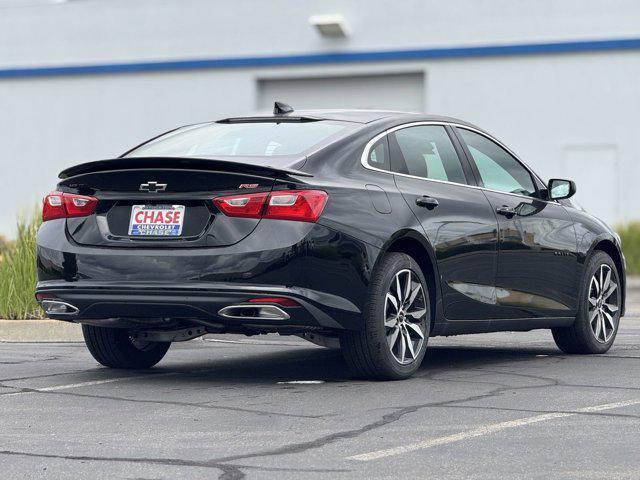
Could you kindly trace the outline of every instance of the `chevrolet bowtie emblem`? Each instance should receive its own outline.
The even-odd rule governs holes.
[[[167,184],[162,184],[155,181],[149,181],[149,182],[141,184],[139,188],[139,190],[145,192],[154,193],[164,191],[166,190]]]

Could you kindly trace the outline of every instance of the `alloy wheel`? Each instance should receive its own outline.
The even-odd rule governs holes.
[[[588,308],[588,316],[591,329],[597,341],[601,343],[607,343],[612,337],[616,330],[616,315],[619,309],[617,290],[618,286],[614,281],[612,269],[607,264],[602,264],[596,271],[592,277],[589,285]]]
[[[392,354],[399,363],[404,365],[412,363],[417,357],[422,348],[425,341],[426,331],[427,306],[424,289],[417,275],[408,269],[403,269],[396,274],[386,295],[384,313],[386,337],[388,346]]]

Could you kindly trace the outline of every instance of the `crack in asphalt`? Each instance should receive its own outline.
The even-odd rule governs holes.
[[[591,389],[614,390],[640,391],[640,387],[629,386],[625,387],[623,386],[587,384],[569,383],[558,380],[553,384],[535,385],[516,387],[511,388],[520,388],[524,389],[529,388],[533,389],[537,388],[558,387],[566,387]],[[495,382],[487,382],[475,380],[442,378],[438,378],[430,377],[429,380],[438,382],[453,383],[474,384],[500,386],[509,387],[509,385],[507,384]],[[499,372],[504,375],[524,376],[537,379],[548,378],[552,380],[548,377],[540,377],[521,374],[501,372],[496,370],[497,371],[486,371],[488,372],[497,373]],[[535,412],[533,409],[531,412]]]
[[[317,473],[344,473],[352,471],[348,469],[314,469],[274,467],[264,467],[252,465],[244,465],[220,463],[215,461],[204,461],[164,458],[120,457],[106,457],[74,455],[62,455],[21,451],[1,450],[0,455],[18,456],[22,456],[34,458],[42,458],[77,461],[90,461],[122,463],[147,464],[169,466],[207,468],[211,468],[221,470],[221,475],[217,478],[220,480],[238,480],[242,479],[246,476],[242,470],[245,469],[274,472],[294,472]]]
[[[603,358],[610,359],[640,359],[640,356],[631,356],[603,355],[597,355],[599,356],[594,356],[591,358],[598,358],[605,359]]]
[[[607,411],[585,412],[574,410],[547,410],[523,409],[504,407],[457,405],[445,405],[441,408],[448,408],[471,409],[495,411],[515,412],[539,414],[570,414],[576,416],[587,416],[625,418],[640,420],[640,415],[622,414],[606,412]]]
[[[0,383],[0,388],[5,388],[13,390],[9,392],[1,392],[0,397],[7,395],[14,395],[18,393],[31,393],[49,395],[62,395],[75,397],[88,398],[146,404],[168,405],[193,408],[192,407],[215,410],[223,410],[254,414],[264,416],[276,416],[309,419],[322,419],[332,415],[303,415],[269,411],[249,409],[238,407],[216,405],[212,405],[208,402],[199,403],[174,401],[135,399],[106,395],[84,394],[75,392],[55,391],[46,391],[36,388],[22,387],[12,386]]]
[[[309,450],[320,448],[340,440],[354,438],[371,431],[388,425],[398,421],[404,416],[418,411],[425,408],[432,408],[441,407],[499,396],[504,392],[533,387],[533,386],[514,387],[510,386],[502,386],[483,394],[470,395],[464,398],[439,401],[396,408],[393,412],[384,415],[378,420],[369,423],[359,428],[328,434],[313,440],[287,445],[273,449],[248,454],[228,456],[216,458],[215,461],[223,463],[252,458],[285,455],[305,452]],[[552,385],[539,385],[534,387],[539,388]]]
[[[27,457],[57,459],[79,461],[94,461],[111,462],[160,465],[208,468],[213,468],[221,470],[221,475],[217,478],[220,480],[239,480],[245,478],[245,474],[242,471],[239,466],[223,464],[210,461],[204,461],[164,458],[121,457],[105,457],[93,456],[71,455],[62,455],[42,453],[18,451],[0,450],[0,455],[26,456]]]
[[[209,468],[217,469],[221,472],[218,478],[222,480],[239,480],[245,478],[244,469],[253,469],[266,470],[265,468],[234,463],[240,460],[296,454],[320,448],[342,440],[355,438],[369,432],[397,422],[407,415],[429,408],[485,409],[490,410],[535,413],[562,413],[638,419],[637,415],[618,414],[603,412],[578,412],[571,410],[537,410],[490,406],[462,405],[465,403],[498,397],[507,392],[554,387],[589,388],[639,390],[635,387],[618,387],[571,384],[555,378],[509,371],[500,370],[500,364],[495,364],[494,369],[480,368],[487,363],[487,359],[465,364],[465,371],[470,371],[480,376],[495,374],[525,378],[541,382],[541,384],[515,386],[502,383],[463,379],[435,378],[447,370],[442,368],[414,377],[413,381],[427,382],[431,381],[482,384],[496,387],[485,393],[470,395],[465,397],[400,407],[387,407],[392,411],[360,427],[330,433],[308,441],[293,443],[270,449],[245,454],[225,456],[206,460],[189,460],[164,458],[114,457],[102,457],[71,455],[62,455],[4,450],[0,454],[70,460],[118,462]],[[324,416],[306,416],[245,409],[238,407],[226,407],[197,403],[151,400],[145,400],[67,392],[44,392],[34,389],[9,386],[0,383],[1,387],[27,392],[55,394],[141,403],[161,404],[191,407],[232,410],[242,412],[249,412],[261,415],[279,415],[306,418],[321,418]],[[513,368],[513,363],[530,362],[534,358],[505,358],[504,365]],[[555,361],[564,361],[568,357],[554,356]],[[350,470],[307,470],[311,471],[328,471],[337,472]],[[618,358],[612,356],[596,358]],[[270,469],[269,472],[283,469]]]
[[[535,413],[573,413],[581,415],[590,415],[640,419],[637,415],[616,414],[601,412],[578,412],[571,410],[536,410],[460,405],[467,402],[495,397],[499,396],[504,393],[527,389],[551,387],[559,384],[558,380],[545,377],[509,372],[509,374],[534,378],[543,381],[548,380],[548,383],[541,385],[528,385],[516,387],[509,385],[500,386],[484,394],[471,395],[461,398],[446,400],[396,408],[395,411],[385,414],[381,418],[356,429],[346,430],[325,435],[309,441],[286,445],[274,449],[239,455],[226,456],[203,461],[163,458],[115,457],[104,457],[69,455],[58,455],[39,453],[8,451],[0,451],[0,454],[87,461],[98,461],[140,463],[179,466],[213,468],[219,469],[222,473],[218,480],[240,480],[246,476],[242,469],[259,467],[233,464],[232,462],[254,458],[287,455],[305,452],[314,449],[320,448],[340,440],[354,438],[371,431],[388,425],[398,421],[405,416],[425,408],[458,408],[481,409]],[[448,380],[433,379],[443,381]]]
[[[14,395],[17,393],[26,393],[30,390],[29,389],[21,387],[6,385],[4,383],[0,383],[0,388],[4,388],[12,390],[8,392],[0,392],[0,397],[7,395]]]
[[[345,430],[328,434],[309,441],[290,444],[274,449],[239,455],[225,456],[202,462],[194,462],[204,465],[228,466],[229,462],[253,458],[277,456],[301,453],[310,450],[320,448],[340,440],[354,438],[371,431],[388,425],[398,421],[404,416],[418,411],[425,408],[451,406],[461,403],[490,398],[498,396],[505,392],[529,388],[541,388],[555,385],[555,381],[544,385],[514,387],[507,385],[498,387],[484,394],[471,395],[461,398],[426,403],[396,408],[395,411],[385,414],[381,418],[356,429]],[[234,471],[230,473],[224,472],[219,478],[223,480],[242,478],[235,476],[238,472]],[[151,463],[171,460],[161,459],[152,459]],[[141,458],[135,461],[142,463]]]
[[[42,362],[48,362],[58,360],[61,358],[58,356],[51,356],[49,357],[31,359],[11,361],[0,361],[0,365],[21,365]]]
[[[87,372],[85,368],[84,370],[75,370],[50,374],[39,375],[18,377],[14,377],[10,378],[0,379],[0,382],[17,381],[21,381],[35,379],[41,379],[60,376],[76,374],[78,373],[83,374]]]
[[[394,411],[384,415],[379,419],[356,429],[352,429],[329,434],[310,441],[291,444],[273,449],[248,454],[228,456],[202,461],[193,461],[178,459],[147,459],[132,457],[98,457],[67,455],[58,455],[23,452],[0,451],[0,454],[36,456],[47,458],[61,458],[69,460],[85,460],[161,464],[164,465],[210,467],[221,469],[222,473],[218,480],[240,480],[246,476],[239,467],[229,463],[239,460],[261,457],[268,457],[300,453],[319,448],[343,439],[354,438],[368,432],[398,421],[407,414],[413,413],[423,408],[466,402],[498,395],[503,391],[508,389],[504,386],[486,394],[472,395],[459,399],[454,399],[438,402],[434,402],[398,408]]]
[[[285,413],[250,409],[238,407],[216,405],[212,405],[208,402],[197,403],[187,402],[156,400],[133,399],[122,397],[103,395],[84,394],[75,392],[53,391],[43,391],[35,389],[33,390],[26,390],[34,393],[60,395],[109,400],[124,402],[178,406],[185,407],[192,407],[215,410],[223,410],[240,412],[266,416],[276,416],[297,418],[306,419],[321,419],[330,415],[306,415]]]

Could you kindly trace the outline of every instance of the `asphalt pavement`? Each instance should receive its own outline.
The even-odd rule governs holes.
[[[154,370],[130,372],[99,367],[81,343],[0,344],[0,470],[2,478],[176,479],[425,478],[452,479],[538,478],[597,479],[640,479],[640,293],[634,292],[613,349],[606,356],[566,356],[556,348],[548,331],[490,334],[431,339],[426,359],[415,378],[399,382],[352,381],[338,351],[321,348],[294,337],[261,337],[217,336],[173,345],[165,359]]]

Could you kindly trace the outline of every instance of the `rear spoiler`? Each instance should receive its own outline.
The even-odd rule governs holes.
[[[129,157],[96,161],[80,164],[63,170],[59,175],[60,180],[82,174],[114,170],[126,170],[156,168],[186,169],[217,170],[229,171],[264,176],[274,176],[282,179],[291,176],[313,177],[309,173],[285,167],[276,167],[243,161],[234,161],[218,159],[175,157]],[[304,157],[301,157],[298,163],[304,161]],[[248,157],[242,157],[244,161]],[[258,158],[264,161],[264,157]]]

